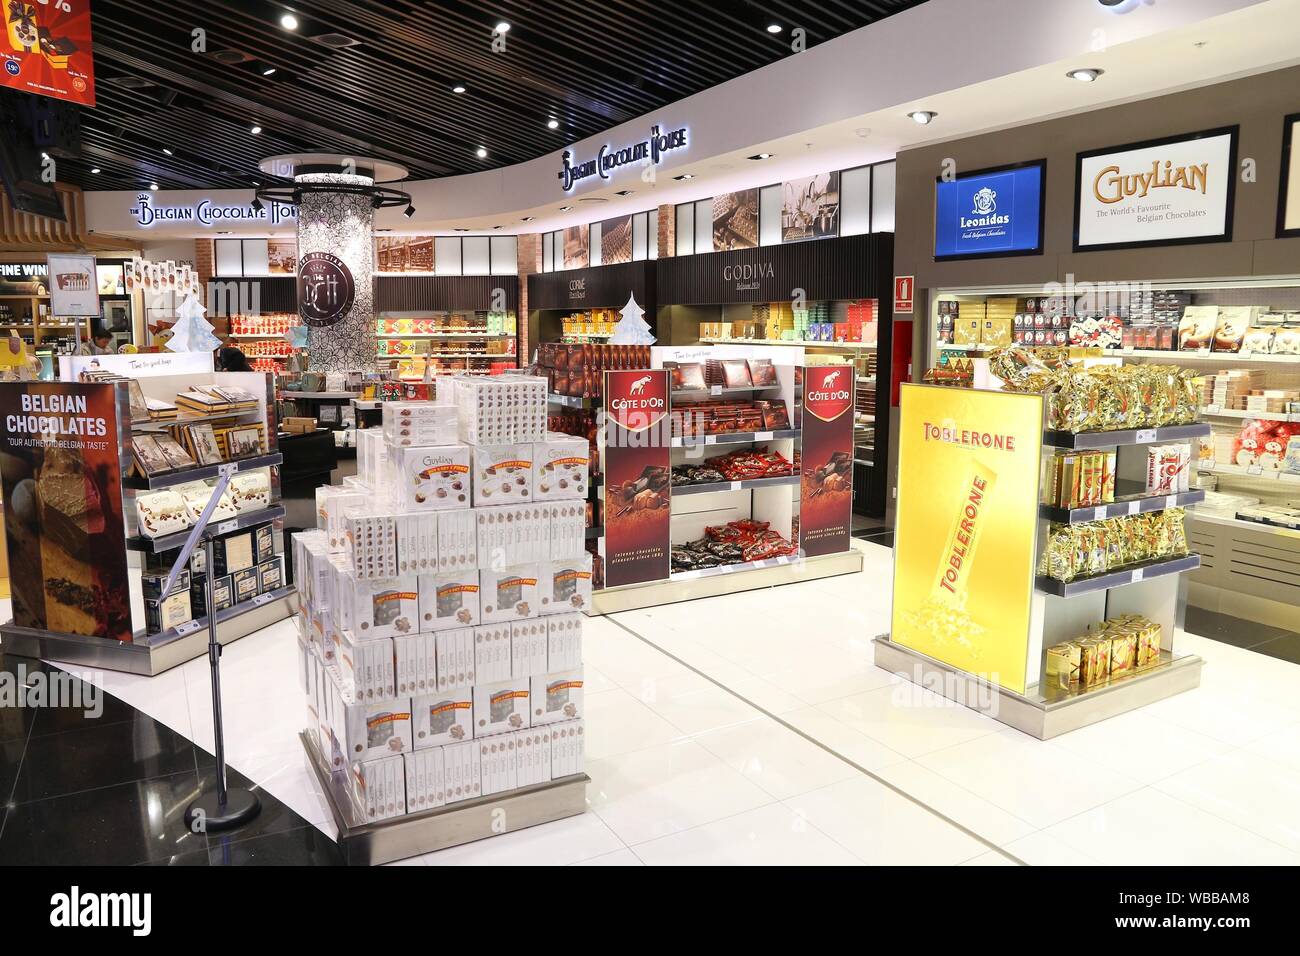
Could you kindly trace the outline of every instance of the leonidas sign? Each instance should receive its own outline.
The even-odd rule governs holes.
[[[1074,251],[1230,240],[1231,232],[1238,130],[1236,126],[1077,154]]]

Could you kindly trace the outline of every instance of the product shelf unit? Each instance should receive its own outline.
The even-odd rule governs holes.
[[[210,524],[210,530],[214,535],[219,536],[246,529],[264,523],[283,519],[286,514],[285,508],[278,504],[264,509],[241,513],[237,517]],[[187,529],[176,533],[152,538],[142,535],[135,535],[127,539],[127,546],[134,550],[160,553],[183,547],[191,532]]]

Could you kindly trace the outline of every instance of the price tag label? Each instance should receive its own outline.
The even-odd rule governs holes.
[[[238,524],[236,520],[228,520],[217,525],[215,529],[215,534],[222,535],[238,530]]]
[[[1177,495],[1170,495],[1165,498],[1164,509],[1171,509],[1177,506]]]
[[[1126,356],[1133,355],[1135,351],[1133,347],[1125,347],[1120,350],[1120,354]]]
[[[1144,577],[1144,569],[1139,568],[1134,570],[1132,573],[1131,582],[1136,583],[1142,581]]]
[[[1221,407],[1217,404],[1211,404],[1204,407],[1204,413],[1211,415],[1218,415],[1221,411]]]
[[[1247,467],[1247,473],[1254,476],[1263,475],[1263,467],[1258,464],[1253,464]]]
[[[252,600],[253,605],[263,605],[268,603],[273,600],[274,595],[271,593],[264,593],[256,595]]]
[[[1215,459],[1207,459],[1200,462],[1198,466],[1199,471],[1213,472],[1216,468],[1217,463]]]
[[[754,434],[754,441],[765,441],[772,440],[774,434],[770,432],[758,432]]]
[[[739,481],[731,481],[731,490],[735,491],[742,490],[743,482]]]
[[[186,635],[194,632],[198,630],[200,626],[200,622],[196,620],[191,620],[177,626],[175,630],[178,635]]]
[[[1128,504],[1127,512],[1129,516],[1138,514],[1140,510],[1140,501],[1130,501]]]
[[[716,444],[717,440],[717,436],[709,435],[704,438],[704,444],[709,445]]]
[[[1136,433],[1136,443],[1140,444],[1154,442],[1156,439],[1157,429],[1139,429]]]
[[[1252,350],[1248,349],[1241,349],[1238,353],[1240,357],[1245,358],[1250,358],[1253,354]]]
[[[717,384],[710,386],[710,395],[722,395],[723,387]]]
[[[1095,520],[1101,520],[1107,518],[1107,508],[1103,506],[1094,508],[1093,516]]]

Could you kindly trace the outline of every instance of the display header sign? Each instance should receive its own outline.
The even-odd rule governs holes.
[[[267,203],[260,209],[254,209],[250,203],[234,204],[216,203],[208,199],[202,199],[192,204],[163,206],[156,204],[152,194],[142,192],[137,195],[135,204],[129,207],[128,212],[140,227],[147,228],[157,223],[166,225],[191,223],[205,227],[243,222],[265,223],[272,226],[296,219],[297,211],[294,206],[275,202]]]
[[[1077,154],[1074,251],[1225,241],[1231,239],[1238,130],[1236,126]]]
[[[0,46],[0,86],[90,106],[95,106],[93,55],[91,32],[90,0],[7,0],[4,4],[6,35]]]
[[[80,317],[100,315],[96,261],[94,255],[50,254],[47,258],[47,281],[51,302],[51,311],[54,316]]]
[[[1041,254],[1042,250],[1043,220],[1043,194],[1046,160],[1037,160],[1027,163],[968,172],[951,179],[938,178],[936,184],[934,257],[936,261],[980,257]]]
[[[901,388],[899,477],[891,641],[1022,694],[1026,683],[1038,511],[1038,492],[1042,431],[1042,397],[1037,395],[905,384]]]
[[[576,162],[573,151],[565,150],[562,154],[562,168],[558,175],[564,191],[569,192],[582,180],[595,176],[605,180],[610,179],[614,171],[623,166],[635,164],[657,166],[662,160],[665,153],[687,147],[687,127],[664,131],[659,125],[653,125],[649,138],[621,147],[613,147],[608,144],[602,145],[596,157]]]

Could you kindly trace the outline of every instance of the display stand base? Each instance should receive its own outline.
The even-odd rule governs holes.
[[[261,810],[259,798],[249,790],[232,788],[227,791],[227,801],[225,805],[219,805],[216,792],[207,793],[195,800],[185,811],[184,819],[187,827],[192,832],[214,832],[226,830],[239,826],[255,818]]]
[[[805,581],[861,572],[864,564],[863,553],[855,548],[845,552],[790,560],[780,563],[775,559],[752,565],[740,565],[710,569],[706,572],[687,572],[664,580],[604,589],[593,592],[591,615],[601,615]]]
[[[11,622],[0,625],[0,649],[9,654],[52,661],[58,663],[152,676],[207,654],[209,639],[206,627],[198,627],[184,635],[175,635],[162,642],[137,641],[128,643],[78,635],[38,630],[15,625]],[[283,596],[249,608],[232,617],[219,617],[218,640],[223,646],[293,615],[297,609],[298,593],[290,587]]]
[[[406,814],[373,823],[360,820],[342,774],[327,770],[313,735],[305,731],[299,734],[309,762],[328,804],[338,832],[337,843],[348,865],[379,865],[581,814],[586,811],[586,785],[591,779],[583,773],[507,792],[485,796],[413,814]]]
[[[891,641],[886,634],[873,639],[876,665],[1043,741],[1149,704],[1199,686],[1203,659],[1192,654],[1176,657],[1165,651],[1159,664],[1084,692],[1042,696],[1034,693],[1019,695]]]

